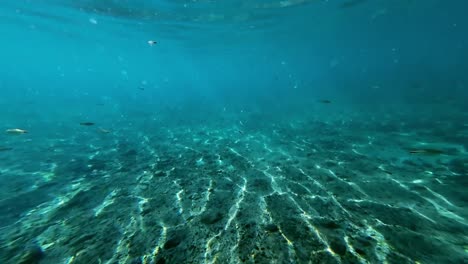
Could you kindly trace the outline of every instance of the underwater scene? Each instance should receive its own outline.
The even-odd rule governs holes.
[[[364,263],[413,264],[468,263],[468,2],[464,0],[1,0],[0,13],[0,264],[75,264],[292,263],[345,264]]]

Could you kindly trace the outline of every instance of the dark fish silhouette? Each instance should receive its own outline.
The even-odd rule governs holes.
[[[3,152],[13,150],[13,148],[9,147],[1,147],[0,145],[0,152]]]
[[[409,153],[414,154],[432,155],[438,155],[445,154],[445,152],[441,150],[437,149],[425,148],[421,149],[408,149]]]
[[[332,102],[329,100],[324,99],[322,100],[317,101],[324,104],[329,104]]]
[[[91,122],[81,122],[80,125],[85,126],[92,126],[96,124],[92,122]]]

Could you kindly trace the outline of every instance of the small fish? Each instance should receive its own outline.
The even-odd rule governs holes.
[[[243,126],[245,126],[243,122],[241,121],[239,121],[239,124]]]
[[[317,101],[324,104],[329,104],[332,102],[329,100],[324,99],[322,100]]]
[[[151,47],[152,46],[158,43],[156,42],[158,41],[150,40],[149,40],[148,43]]]
[[[13,150],[13,148],[9,147],[0,147],[0,152],[3,152]]]
[[[81,122],[80,125],[85,126],[92,126],[96,124],[92,122],[91,122]]]
[[[382,169],[383,172],[389,175],[393,175],[393,173],[389,171]]]
[[[98,131],[102,133],[107,134],[111,132],[110,130],[107,130],[103,128],[99,128]]]
[[[146,89],[142,87],[137,88],[142,91],[144,91]]]
[[[239,133],[243,135],[245,133],[241,130],[237,130],[238,132]]]
[[[8,129],[7,128],[6,133],[10,134],[14,134],[18,135],[20,134],[24,134],[28,133],[28,131],[21,129],[16,128],[14,129]]]
[[[435,149],[426,148],[424,149],[409,149],[409,153],[414,154],[434,155],[438,155],[445,154],[445,152],[441,150]]]

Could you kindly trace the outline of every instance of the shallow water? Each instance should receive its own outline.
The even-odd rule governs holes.
[[[468,263],[468,76],[466,2],[458,1],[379,0],[321,1],[307,0],[269,1],[93,1],[24,0],[3,2],[0,11],[2,39],[0,53],[0,191],[0,263],[395,263]]]

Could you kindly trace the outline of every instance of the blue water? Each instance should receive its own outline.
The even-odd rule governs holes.
[[[466,1],[416,0],[231,0],[227,1],[109,0],[3,0],[0,9],[0,263],[416,263],[468,263],[468,22]]]

